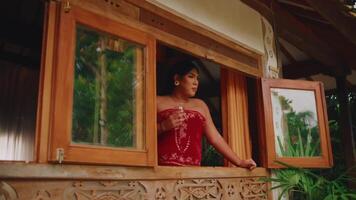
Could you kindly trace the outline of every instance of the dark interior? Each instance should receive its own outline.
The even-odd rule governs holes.
[[[33,149],[34,143],[37,104],[41,56],[42,37],[44,20],[44,1],[32,0],[14,0],[10,1],[3,1],[2,4],[3,9],[0,13],[0,22],[2,29],[0,32],[0,129],[5,130],[9,133],[11,137],[19,137],[18,133],[23,133],[21,137],[25,137],[29,142],[28,146],[29,150]],[[28,159],[33,159],[28,151],[29,155]],[[4,136],[2,131],[0,136]],[[0,157],[0,160],[5,159]]]

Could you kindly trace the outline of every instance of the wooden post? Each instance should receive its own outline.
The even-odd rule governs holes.
[[[344,155],[346,163],[347,168],[349,168],[353,166],[355,162],[355,155],[354,150],[355,146],[354,142],[351,117],[349,102],[348,101],[348,91],[346,86],[347,83],[346,76],[341,76],[339,77],[334,77],[336,78],[337,88],[337,93],[339,101],[340,109],[339,123],[342,136],[341,140],[344,147]]]

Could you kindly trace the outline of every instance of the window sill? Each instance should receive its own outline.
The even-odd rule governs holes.
[[[11,179],[21,178],[22,179],[70,179],[93,180],[107,179],[114,180],[136,180],[178,179],[201,178],[222,178],[245,177],[264,177],[269,175],[268,171],[264,168],[257,168],[251,171],[242,168],[232,167],[173,167],[167,166],[145,167],[134,167],[112,166],[75,165],[63,164],[44,164],[9,162],[0,163],[0,178]]]

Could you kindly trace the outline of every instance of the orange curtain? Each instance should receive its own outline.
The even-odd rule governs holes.
[[[242,159],[251,158],[251,144],[249,131],[248,118],[248,98],[246,78],[242,75],[235,72],[224,69],[223,68],[221,72],[222,88],[222,98],[223,128],[224,136],[235,153]]]

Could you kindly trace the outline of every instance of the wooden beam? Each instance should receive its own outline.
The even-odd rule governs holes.
[[[296,60],[289,52],[280,41],[279,43],[279,47],[281,51],[283,54],[284,55],[286,56],[289,62],[293,63],[297,62]]]
[[[274,21],[273,18],[273,13],[271,9],[269,8],[267,4],[260,2],[262,1],[256,0],[242,0],[240,1],[247,5],[259,12],[262,16],[266,18],[272,25]]]
[[[308,52],[319,60],[323,62],[328,65],[334,65],[339,62],[335,59],[335,53],[322,41],[313,33],[313,31],[306,26],[291,14],[281,8],[278,4],[274,4],[273,8],[272,8],[275,15],[275,19],[277,23],[277,32],[280,36],[289,40],[293,37],[293,44],[297,43],[296,47],[303,45],[311,48],[300,48],[303,50],[310,50]],[[292,37],[286,37],[290,35]]]
[[[341,59],[343,59],[347,66],[351,68],[356,69],[356,59],[355,54],[356,50],[356,46],[352,43],[344,36],[331,25],[327,25],[313,22],[308,20],[302,20],[303,23],[307,26],[322,40],[328,43],[334,50],[336,52],[341,56]]]
[[[146,24],[166,32],[184,39],[198,44],[204,47],[204,48],[213,50],[222,54],[228,57],[239,61],[243,63],[253,67],[257,69],[259,64],[257,59],[253,55],[249,55],[239,51],[235,49],[220,43],[211,38],[204,35],[197,31],[192,30],[185,27],[168,19],[148,10],[140,9],[140,21]]]
[[[173,25],[177,25],[177,30],[178,28],[180,33],[172,34],[178,36],[184,32],[184,29],[193,31],[190,35],[196,36],[196,33],[208,38],[213,42],[210,46],[215,46],[214,49],[219,49],[221,45],[225,46],[225,50],[228,48],[236,52],[233,54],[238,54],[243,53],[250,56],[259,58],[262,52],[257,52],[256,50],[252,49],[245,45],[240,44],[239,42],[224,34],[222,34],[215,30],[210,27],[184,16],[172,9],[167,10],[163,8],[166,7],[158,4],[160,3],[156,3],[145,0],[146,1],[138,0],[124,0],[131,4],[140,8],[140,15],[141,21],[146,21],[146,19],[142,19],[143,12],[148,11],[154,14],[158,18],[151,18],[151,20],[155,20],[156,25],[154,27],[158,26],[165,26],[164,21],[165,23],[167,18],[169,22],[167,25],[169,26]],[[162,30],[168,29],[172,27],[161,27],[161,31]],[[218,44],[214,44],[217,42]]]
[[[277,4],[275,3],[272,8],[274,12],[277,26],[276,31],[279,36],[287,41],[310,56],[324,65],[328,70],[334,74],[342,75],[349,73],[349,69],[345,68],[346,64],[344,62],[340,57],[327,43],[323,41],[308,27],[293,16],[284,10]]]
[[[337,74],[342,75],[350,72],[344,68],[345,65],[342,59],[339,59],[339,57],[335,51],[327,45],[324,41],[320,40],[318,36],[314,34],[312,30],[306,26],[295,17],[284,10],[279,6],[277,2],[273,1],[271,8],[261,1],[257,0],[241,0],[243,2],[259,12],[268,19],[271,19],[271,23],[276,25],[275,30],[274,30],[278,38],[278,36],[284,39],[316,60],[322,63],[328,69],[325,71],[332,71],[333,74]]]
[[[330,24],[329,21],[328,21],[322,17],[319,13],[313,10],[307,10],[302,8],[289,5],[282,5],[281,7],[286,10],[290,13],[291,13],[295,16],[297,16],[306,19],[316,22],[326,24]]]
[[[278,2],[283,4],[290,5],[296,7],[302,8],[306,10],[313,10],[313,8],[303,0],[278,0]]]
[[[347,38],[354,44],[356,45],[356,18],[348,13],[346,9],[342,3],[338,0],[305,0],[317,11],[345,36]]]
[[[282,68],[284,78],[293,79],[303,78],[307,77],[321,73],[328,75],[332,75],[333,74],[328,67],[325,66],[319,62],[314,60],[308,60],[306,61],[302,61],[293,63],[289,65],[283,66],[283,70]]]

